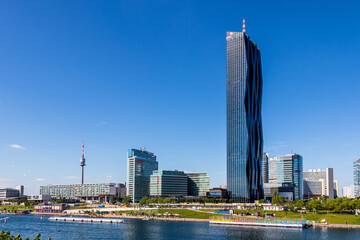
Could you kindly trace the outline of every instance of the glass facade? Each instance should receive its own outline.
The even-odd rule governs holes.
[[[264,195],[263,191],[261,170],[263,149],[263,144],[261,114],[262,88],[262,79],[260,51],[254,43],[250,40],[249,36],[242,32],[227,32],[226,38],[227,46],[227,183],[228,191],[232,191],[232,198],[238,201],[245,202],[252,202],[258,199],[262,199]]]
[[[207,192],[210,188],[210,183],[209,176],[207,176],[207,173],[185,173],[188,177],[188,195],[191,196],[198,196],[205,197],[206,195],[206,190]]]
[[[267,153],[263,153],[262,162],[262,175],[263,183],[268,183],[269,181],[269,173],[268,169],[269,155]]]
[[[308,180],[304,180],[304,187],[303,185],[304,191],[304,198],[308,198],[319,197],[323,195],[323,186],[325,181],[322,179],[323,181]]]
[[[303,199],[303,160],[301,155],[295,154],[288,154],[283,156],[273,158],[269,160],[269,167],[271,162],[272,169],[274,169],[276,163],[276,183],[292,183],[294,187],[294,194],[293,199]],[[273,176],[270,182],[275,182],[274,175],[269,168],[269,176]]]
[[[188,178],[183,171],[179,171],[175,170],[176,171],[162,170],[155,170],[150,177],[150,197],[173,197],[188,196]]]
[[[129,149],[127,156],[127,195],[131,196],[133,202],[138,202],[144,197],[149,197],[150,193],[150,176],[154,170],[158,170],[158,163],[156,160],[156,156],[152,153],[147,151],[134,149]]]
[[[354,196],[355,198],[360,197],[360,158],[353,163],[354,179]]]

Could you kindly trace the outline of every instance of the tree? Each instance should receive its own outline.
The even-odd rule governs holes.
[[[292,211],[294,211],[295,207],[295,202],[290,200],[286,202],[286,206],[288,206],[288,208]]]
[[[123,198],[123,202],[127,205],[129,205],[132,201],[132,200],[131,196],[128,195]]]
[[[140,205],[144,205],[148,204],[149,200],[149,198],[148,197],[143,197],[140,201],[139,203]]]
[[[329,196],[325,195],[322,195],[320,198],[321,202],[324,203],[329,199]]]
[[[261,199],[260,198],[259,203],[267,203],[269,202],[265,199]]]
[[[309,201],[307,205],[307,209],[311,211],[321,210],[322,208],[322,204],[320,200],[318,199],[314,199],[310,201]]]
[[[295,199],[295,205],[297,209],[303,209],[301,208],[306,207],[306,203],[305,200],[301,199],[297,199],[296,201]]]
[[[272,199],[272,204],[280,206],[283,206],[285,204],[285,200],[284,196],[282,196],[278,195],[278,192],[276,188],[273,192]]]

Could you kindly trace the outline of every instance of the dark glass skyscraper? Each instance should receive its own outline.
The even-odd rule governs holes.
[[[227,42],[227,184],[228,190],[232,192],[232,198],[238,201],[245,202],[252,202],[264,197],[263,190],[261,169],[262,169],[263,140],[262,133],[261,107],[262,103],[262,76],[260,51],[245,33],[245,29],[243,32],[227,32],[226,40]]]

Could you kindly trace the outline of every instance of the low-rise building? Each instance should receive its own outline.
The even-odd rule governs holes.
[[[98,183],[96,184],[82,184],[60,185],[56,185],[40,186],[40,195],[50,195],[50,196],[62,199],[79,199],[87,201],[108,202],[112,201],[116,198],[121,197],[117,194],[124,192],[120,189],[126,187],[122,184],[108,183]]]
[[[226,189],[218,188],[214,188],[207,191],[206,192],[206,198],[219,199],[229,199],[231,198],[230,194]]]
[[[35,212],[52,213],[60,213],[69,208],[66,204],[52,204],[54,205],[46,204],[40,204],[38,205],[34,205],[34,210]]]
[[[20,193],[19,190],[10,188],[4,188],[0,189],[0,199],[3,200],[15,198],[19,198],[20,197]]]
[[[264,211],[282,211],[286,209],[286,206],[279,206],[268,204],[263,204],[262,207]]]
[[[30,201],[41,202],[48,201],[49,201],[53,198],[49,195],[27,195],[27,200]]]

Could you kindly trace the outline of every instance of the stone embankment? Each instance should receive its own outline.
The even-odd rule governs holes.
[[[209,219],[190,218],[171,217],[155,217],[137,216],[127,215],[125,214],[121,215],[108,214],[103,216],[103,217],[107,217],[126,218],[135,219],[152,220],[171,221],[186,221],[203,222],[209,222]]]
[[[335,228],[352,229],[360,229],[360,225],[344,224],[326,224],[317,223],[313,224],[313,227],[331,228]]]

